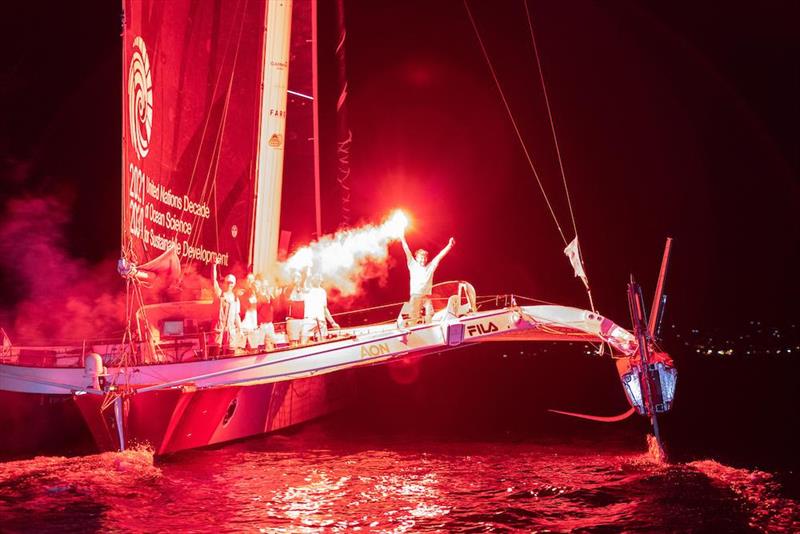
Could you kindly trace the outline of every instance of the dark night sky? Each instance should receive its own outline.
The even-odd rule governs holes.
[[[531,8],[588,271],[600,311],[627,325],[624,291],[628,273],[633,271],[651,291],[666,235],[676,238],[669,288],[672,318],[683,324],[717,325],[755,319],[778,321],[797,317],[789,305],[799,296],[794,276],[798,259],[799,75],[800,40],[795,29],[800,15],[797,2],[697,5],[692,2],[531,2]],[[348,1],[350,108],[354,136],[353,165],[355,213],[374,221],[399,204],[415,213],[415,230],[408,235],[412,245],[439,248],[453,234],[459,243],[440,271],[440,277],[473,280],[480,294],[511,291],[584,307],[583,291],[561,251],[563,247],[514,134],[460,1]],[[73,203],[68,247],[73,254],[94,262],[114,255],[118,247],[120,50],[118,2],[65,4],[0,7],[3,60],[0,83],[3,106],[0,140],[1,203],[15,196],[55,192]],[[472,2],[475,17],[554,207],[570,239],[570,225],[521,2]],[[401,264],[393,272],[385,300],[401,297],[407,288]],[[14,277],[0,272],[4,294]]]

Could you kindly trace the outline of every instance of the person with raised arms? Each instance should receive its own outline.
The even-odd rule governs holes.
[[[401,237],[401,243],[406,256],[410,279],[409,317],[411,324],[417,324],[420,320],[423,310],[425,322],[430,321],[433,314],[433,309],[431,298],[433,279],[434,274],[441,260],[448,254],[455,244],[455,240],[451,237],[448,243],[432,261],[428,262],[428,251],[419,248],[413,256],[403,233]]]

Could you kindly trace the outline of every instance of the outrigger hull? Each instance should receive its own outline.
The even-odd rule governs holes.
[[[339,338],[326,342],[262,353],[211,360],[143,365],[122,369],[109,369],[109,376],[119,376],[113,388],[95,389],[83,368],[28,367],[0,364],[0,390],[49,395],[71,394],[100,450],[115,449],[136,444],[149,445],[158,455],[220,443],[274,431],[301,423],[338,409],[347,402],[351,370],[360,366],[382,364],[411,355],[422,356],[486,341],[550,341],[605,342],[626,355],[635,352],[635,343],[632,335],[609,320],[590,311],[560,306],[513,306],[499,309],[469,313],[460,317],[446,315],[431,323],[402,328],[392,323],[342,331]]]
[[[204,447],[286,429],[330,414],[347,406],[352,398],[354,380],[351,372],[344,371],[310,378],[255,385],[197,389],[190,386],[154,391],[128,397],[124,400],[124,432],[127,447],[146,446],[159,455],[188,449]],[[13,455],[88,452],[93,448],[99,451],[111,451],[120,449],[118,433],[113,407],[103,410],[103,396],[83,394],[52,394],[0,391],[0,402],[7,412],[0,419],[4,428],[0,441],[0,452]]]
[[[53,394],[27,393],[0,390],[0,446],[0,454],[4,457],[27,456],[33,454],[69,454],[89,452],[93,450],[93,439],[71,394]]]

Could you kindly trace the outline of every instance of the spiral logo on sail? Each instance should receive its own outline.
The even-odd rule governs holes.
[[[145,43],[141,37],[137,36],[133,43],[134,51],[131,60],[128,78],[129,118],[131,142],[140,159],[144,158],[148,154],[153,117],[153,103],[152,84],[149,59],[147,53]]]

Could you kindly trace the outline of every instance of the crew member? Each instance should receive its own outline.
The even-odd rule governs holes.
[[[238,292],[240,301],[240,310],[242,313],[242,326],[243,330],[250,331],[254,330],[258,328],[258,324],[257,307],[258,303],[256,287],[256,280],[254,274],[251,273],[247,275],[243,289]]]
[[[286,319],[299,319],[304,317],[304,303],[307,292],[306,282],[303,273],[297,271],[293,273],[292,283],[285,290],[288,295],[287,315]]]
[[[218,317],[214,328],[215,332],[215,343],[219,346],[222,353],[229,353],[239,345],[241,327],[240,308],[239,301],[234,291],[236,280],[234,274],[229,274],[224,278],[222,287],[220,287],[217,277],[217,266],[215,262],[212,272],[215,298],[218,302]]]
[[[307,291],[305,295],[304,326],[301,339],[301,343],[306,343],[312,335],[318,340],[324,340],[327,336],[328,321],[334,329],[338,329],[339,325],[334,320],[327,306],[327,295],[325,289],[321,287],[322,279],[322,275],[316,274],[311,277],[310,282],[311,286]]]
[[[433,309],[431,298],[433,279],[434,273],[443,257],[448,254],[455,244],[454,238],[450,238],[448,243],[432,261],[428,262],[428,252],[423,249],[417,250],[413,256],[404,235],[401,235],[401,241],[407,260],[410,277],[410,287],[409,314],[411,324],[417,324],[424,308],[425,321],[430,321],[433,314]]]
[[[257,277],[255,281],[257,301],[257,321],[260,329],[264,334],[264,345],[267,350],[271,350],[274,346],[275,331],[273,322],[274,318],[274,309],[273,304],[275,296],[267,281]]]
[[[305,299],[307,292],[305,284],[304,274],[297,270],[293,275],[292,283],[284,290],[284,294],[288,294],[288,300],[286,308],[286,327],[287,337],[291,346],[297,346],[302,340],[302,333],[304,328],[305,306]]]

